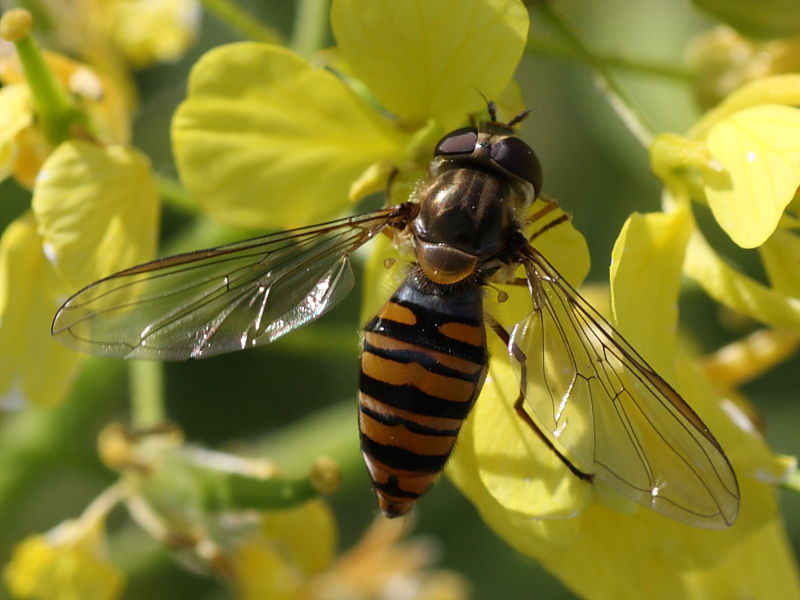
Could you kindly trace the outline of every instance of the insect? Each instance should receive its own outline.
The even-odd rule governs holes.
[[[93,283],[69,298],[53,317],[52,334],[65,345],[88,352],[125,358],[170,359],[200,358],[266,344],[327,312],[354,284],[348,261],[354,251],[383,231],[414,249],[414,260],[403,283],[365,328],[361,358],[359,420],[362,451],[383,512],[390,517],[405,514],[438,477],[451,453],[462,424],[479,395],[488,368],[487,333],[499,335],[520,372],[520,392],[513,408],[525,423],[581,480],[602,480],[623,495],[666,516],[700,527],[723,528],[733,523],[738,512],[739,494],[736,476],[715,437],[680,395],[568,284],[534,245],[537,232],[528,238],[523,233],[526,212],[542,190],[542,171],[536,154],[513,130],[527,112],[503,124],[489,103],[490,121],[450,132],[437,143],[428,174],[407,202],[367,213],[137,265]],[[509,332],[484,311],[483,286],[498,279],[528,288],[532,311]],[[556,205],[549,199],[542,213]],[[513,276],[521,267],[524,277]]]

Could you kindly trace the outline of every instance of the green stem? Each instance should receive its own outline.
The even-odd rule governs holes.
[[[340,469],[342,482],[354,481],[364,469],[359,445],[356,421],[357,417],[357,404],[355,398],[335,403],[308,416],[294,424],[284,427],[279,431],[271,432],[253,446],[257,448],[257,454],[271,461],[284,473],[300,475],[308,471],[310,465],[320,456],[325,455],[332,459]]]
[[[211,469],[196,468],[193,473],[202,487],[202,505],[209,511],[230,510],[272,510],[296,506],[318,496],[319,492],[314,488],[308,477],[295,479],[279,477],[259,478],[233,473],[227,473]]]
[[[282,44],[282,37],[275,30],[261,23],[246,11],[229,0],[202,0],[205,9],[211,13],[233,30],[237,32],[247,39],[270,44]]]
[[[163,175],[157,174],[156,179],[160,198],[164,204],[174,207],[187,214],[194,215],[199,213],[199,206],[193,197],[178,180]]]
[[[128,362],[132,416],[132,423],[135,429],[148,429],[160,425],[165,422],[166,417],[164,405],[164,385],[163,378],[164,368],[163,363],[149,360],[134,360]]]
[[[595,51],[594,55],[599,61],[611,67],[643,75],[661,77],[687,83],[693,81],[695,75],[688,69],[665,63],[653,61],[639,60],[616,54]],[[575,52],[561,45],[540,37],[529,37],[526,46],[526,52],[559,58],[576,59]]]
[[[330,0],[299,0],[296,10],[293,33],[289,45],[291,49],[302,56],[309,56],[324,46],[327,39]]]
[[[29,35],[14,43],[24,71],[27,85],[31,91],[35,112],[49,143],[55,146],[69,138],[75,125],[88,126],[85,116],[77,107],[48,65],[33,38]]]
[[[605,63],[588,49],[565,21],[560,18],[551,8],[548,3],[541,3],[538,9],[555,31],[565,39],[573,49],[576,55],[592,69],[598,86],[618,116],[633,135],[646,150],[649,146],[651,141],[655,134],[655,130],[637,110],[630,99],[618,84]]]

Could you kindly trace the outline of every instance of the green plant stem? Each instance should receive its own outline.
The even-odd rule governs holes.
[[[177,179],[158,174],[157,173],[156,180],[160,197],[163,203],[179,210],[187,214],[194,215],[199,214],[200,211],[199,206],[192,195],[188,192]]]
[[[134,429],[148,429],[159,425],[165,422],[166,417],[164,405],[164,366],[160,362],[148,360],[134,360],[128,362],[131,400],[132,422]]]
[[[229,0],[202,0],[203,5],[207,11],[213,14],[230,28],[250,40],[273,44],[282,44],[282,37],[273,29],[261,23],[246,11]]]
[[[607,64],[589,50],[564,20],[560,18],[548,3],[541,3],[538,9],[540,13],[549,23],[552,27],[572,48],[576,56],[586,63],[593,71],[597,85],[624,124],[642,146],[647,150],[656,131],[639,112],[625,92],[620,87],[611,73]]]
[[[326,42],[328,28],[330,0],[299,0],[296,10],[293,33],[289,45],[291,49],[302,56],[308,56],[323,47]]]
[[[14,43],[25,73],[26,82],[30,90],[36,114],[49,143],[56,145],[69,138],[75,125],[87,126],[85,115],[79,110],[48,65],[32,36],[28,36]]]
[[[295,479],[282,477],[256,478],[234,473],[227,473],[211,469],[203,469],[195,468],[193,475],[202,486],[202,496],[201,501],[204,508],[211,511],[228,510],[274,510],[296,506],[316,497],[320,494],[313,486],[308,477]]]
[[[256,454],[273,462],[283,473],[299,476],[306,473],[315,459],[322,455],[328,456],[336,463],[340,470],[343,484],[357,479],[356,475],[364,470],[358,439],[356,424],[358,410],[354,392],[353,398],[337,402],[306,417],[298,422],[271,433],[255,443]]]
[[[610,53],[594,52],[594,55],[598,61],[611,67],[647,76],[661,77],[685,83],[691,82],[694,78],[693,73],[688,69],[670,64],[659,62],[633,59],[629,57]],[[540,37],[533,36],[528,38],[526,45],[526,52],[559,58],[576,59],[575,52],[561,45]]]

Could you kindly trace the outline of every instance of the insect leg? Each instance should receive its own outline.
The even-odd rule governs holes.
[[[527,238],[529,242],[533,241],[534,239],[547,231],[552,228],[565,222],[569,220],[569,215],[563,214],[559,217],[551,221],[534,232]]]
[[[559,207],[558,202],[554,199],[548,196],[541,195],[538,199],[543,201],[545,205],[534,213],[526,217],[523,223],[523,227],[535,223],[540,220],[548,214]],[[565,214],[547,223],[535,231],[528,237],[528,241],[530,242],[552,228],[569,220],[569,215]]]
[[[543,207],[534,213],[528,216],[524,220],[524,225],[530,224],[536,222],[546,215],[559,207],[557,200],[545,195],[539,195],[537,199],[545,203]]]
[[[553,451],[556,455],[575,476],[586,481],[593,481],[593,474],[582,471],[557,449],[551,440],[541,429],[525,408],[524,403],[527,384],[527,373],[526,362],[527,358],[521,349],[514,343],[510,345],[510,336],[503,326],[495,320],[492,316],[487,314],[485,318],[488,325],[510,351],[511,357],[520,364],[520,387],[519,394],[514,404],[514,408],[519,417],[525,422],[544,443],[549,449]]]

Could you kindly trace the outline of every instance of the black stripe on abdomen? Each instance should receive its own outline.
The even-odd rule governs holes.
[[[360,396],[360,425],[362,450],[384,512],[390,516],[402,514],[410,508],[409,504],[432,484],[448,459],[463,421],[468,415],[480,391],[486,371],[487,359],[482,313],[481,289],[476,286],[450,292],[439,286],[434,294],[421,289],[414,278],[408,278],[367,327],[361,359]]]
[[[362,433],[361,438],[362,451],[385,466],[395,470],[410,471],[425,473],[434,473],[442,470],[451,452],[439,455],[433,455],[419,454],[408,449],[390,445],[381,444]]]

